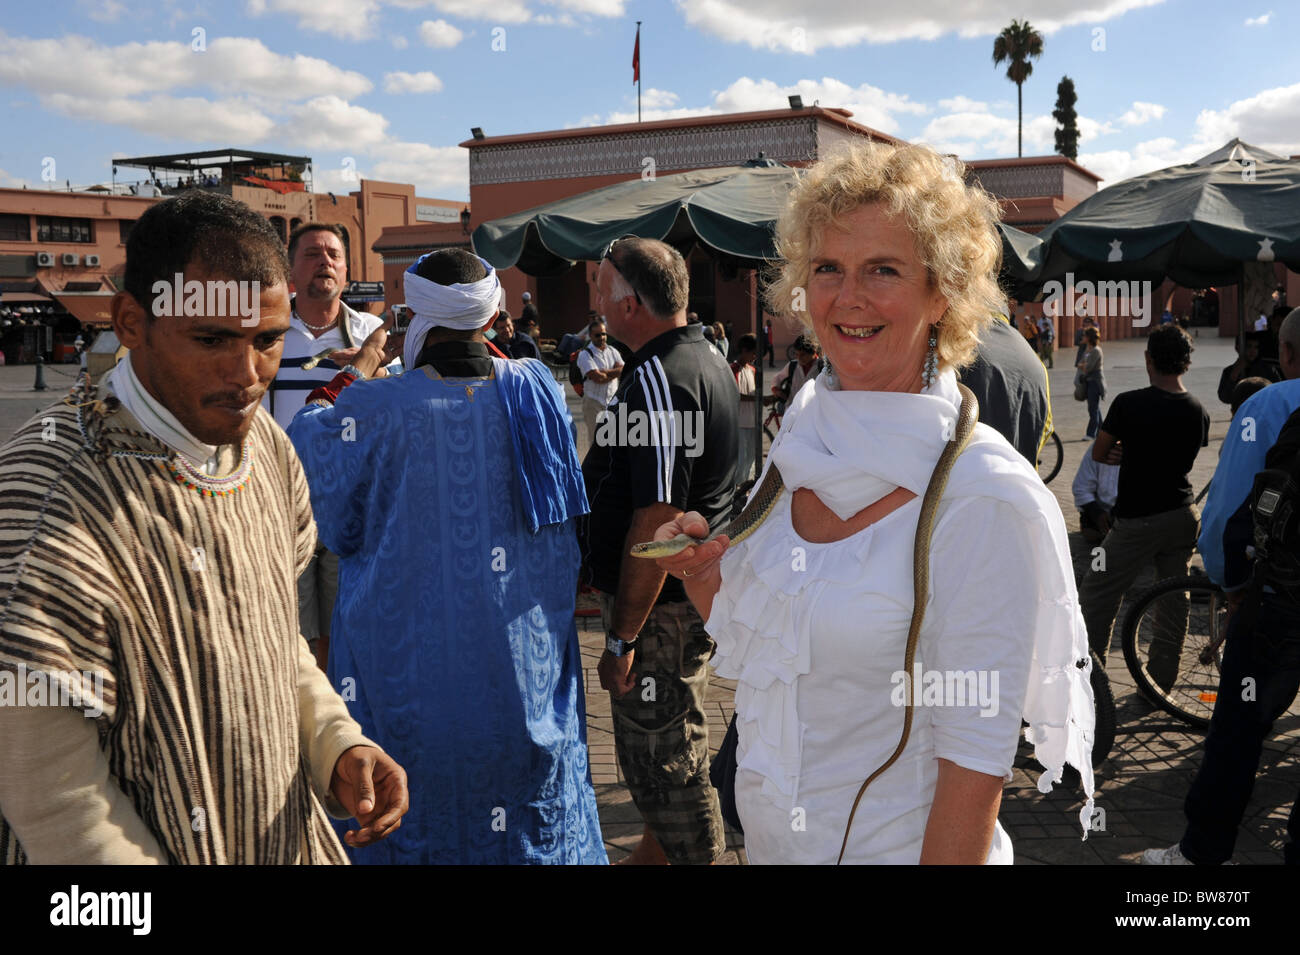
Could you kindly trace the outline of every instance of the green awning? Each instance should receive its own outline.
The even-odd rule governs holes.
[[[514,266],[530,275],[553,275],[568,270],[576,261],[597,261],[610,240],[629,234],[664,240],[685,253],[698,243],[715,257],[738,268],[761,268],[776,260],[773,229],[800,171],[761,159],[744,166],[724,167],[614,184],[484,223],[472,233],[474,251],[500,269]],[[1028,278],[1036,267],[1037,237],[1002,224],[1004,275],[1013,284]]]
[[[1063,277],[1067,271],[1087,279],[1163,281],[1166,277],[1188,288],[1239,282],[1243,264],[1279,262],[1300,271],[1300,161],[1271,160],[1231,144],[1194,163],[1164,169],[1119,182],[1086,199],[1040,233],[1042,265],[1033,278],[1038,284]],[[1213,159],[1234,153],[1242,158]]]

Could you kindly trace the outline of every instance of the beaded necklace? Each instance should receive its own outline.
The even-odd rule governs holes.
[[[170,455],[165,465],[176,481],[206,497],[225,496],[242,490],[251,478],[253,470],[251,439],[245,438],[241,446],[240,462],[235,471],[224,477],[213,477],[202,473],[180,454]]]
[[[246,436],[241,445],[240,461],[235,471],[224,477],[210,477],[196,468],[182,455],[170,449],[164,452],[118,449],[105,451],[109,457],[125,457],[158,462],[176,481],[206,497],[227,496],[243,489],[251,478],[253,470],[253,452],[251,439]],[[64,401],[76,408],[78,427],[86,450],[95,450],[95,444],[87,430],[84,411],[89,406],[101,417],[116,409],[121,403],[113,394],[98,400],[95,388],[86,380],[80,394],[72,393],[82,401]],[[159,440],[155,436],[132,429],[118,428],[118,432]]]

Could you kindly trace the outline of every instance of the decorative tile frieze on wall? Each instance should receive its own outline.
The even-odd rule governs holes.
[[[664,171],[738,165],[762,152],[768,157],[785,163],[817,157],[817,121],[810,116],[793,119],[748,123],[732,123],[581,137],[477,147],[470,150],[471,186],[555,179],[617,175],[639,175],[645,167],[645,157],[653,158],[656,170]]]
[[[987,167],[972,171],[970,176],[996,198],[1017,198],[1043,196],[1064,196],[1064,164],[1026,166]]]

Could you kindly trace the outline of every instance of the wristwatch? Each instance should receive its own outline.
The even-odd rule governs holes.
[[[368,376],[358,370],[354,365],[349,363],[341,369],[341,373],[349,374],[358,380],[367,380]]]
[[[613,631],[608,631],[606,638],[606,650],[614,656],[621,657],[636,649],[639,635],[630,641],[626,641],[615,635]]]

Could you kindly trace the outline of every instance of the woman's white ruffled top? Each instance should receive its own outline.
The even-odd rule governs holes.
[[[737,680],[736,705],[739,735],[737,796],[750,856],[756,862],[834,862],[857,787],[893,752],[902,729],[904,647],[912,609],[912,554],[921,498],[943,446],[953,433],[960,400],[955,377],[948,371],[922,394],[838,391],[831,380],[814,379],[794,400],[769,457],[788,487],[771,515],[750,538],[729,550],[706,628],[718,645],[713,664],[719,675]],[[1022,713],[1044,773],[1038,787],[1047,793],[1067,760],[1080,769],[1086,792],[1094,791],[1090,757],[1094,713],[1087,668],[1076,665],[1089,657],[1060,508],[1034,471],[999,434],[981,424],[953,470],[935,522],[931,551],[930,594],[914,672],[925,689],[903,757],[869,787],[856,816],[847,860],[916,862],[941,757],[972,770],[1010,778]],[[827,545],[805,542],[793,529],[789,510],[792,492],[806,486],[844,520],[901,485],[918,497],[856,535]],[[989,861],[1009,861],[1010,843],[999,827]],[[1091,799],[1080,813],[1085,828],[1091,813]]]

